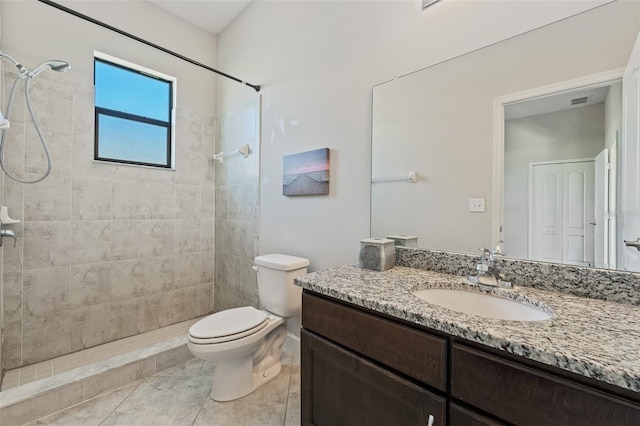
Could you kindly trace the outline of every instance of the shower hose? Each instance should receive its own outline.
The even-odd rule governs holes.
[[[0,166],[6,175],[13,180],[25,184],[32,184],[37,183],[47,178],[51,172],[52,164],[51,155],[44,137],[33,110],[30,97],[29,90],[30,80],[34,77],[27,74],[19,74],[14,81],[11,89],[5,114],[5,118],[9,120],[16,90],[21,79],[25,79],[25,94],[26,104],[33,123],[47,158],[47,168],[43,175],[33,180],[23,180],[12,174],[7,167],[5,157],[6,139],[7,129],[2,129],[2,135],[0,139]]]

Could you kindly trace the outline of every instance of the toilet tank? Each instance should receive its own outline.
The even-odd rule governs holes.
[[[273,313],[284,317],[288,317],[292,316],[301,310],[301,288],[297,286],[293,283],[294,278],[306,274],[309,260],[304,258],[280,254],[270,254],[256,257],[255,261],[260,302],[266,310]]]

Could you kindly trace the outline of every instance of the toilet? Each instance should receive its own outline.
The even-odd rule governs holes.
[[[301,311],[301,289],[292,282],[295,277],[306,274],[309,260],[303,258],[281,254],[270,254],[256,257],[253,267],[256,271],[260,301],[265,310],[259,310],[250,306],[229,309],[215,313],[198,321],[190,327],[188,337],[188,347],[195,357],[209,361],[216,361],[210,397],[216,401],[230,401],[247,395],[276,377],[281,369],[280,359],[282,346],[287,336],[286,320]]]

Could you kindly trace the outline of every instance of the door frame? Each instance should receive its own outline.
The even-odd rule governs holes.
[[[493,167],[492,190],[492,209],[494,213],[492,219],[492,241],[503,241],[502,228],[504,213],[503,195],[504,187],[504,158],[505,136],[505,120],[504,109],[506,105],[532,99],[580,89],[608,86],[622,80],[625,68],[619,68],[539,87],[494,98],[493,105]]]

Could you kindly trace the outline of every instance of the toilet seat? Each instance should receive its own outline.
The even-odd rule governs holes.
[[[269,321],[269,316],[264,312],[249,306],[246,307],[234,308],[222,311],[211,315],[197,322],[190,327],[189,332],[189,341],[198,344],[211,344],[222,343],[246,337],[259,331],[268,325]]]

